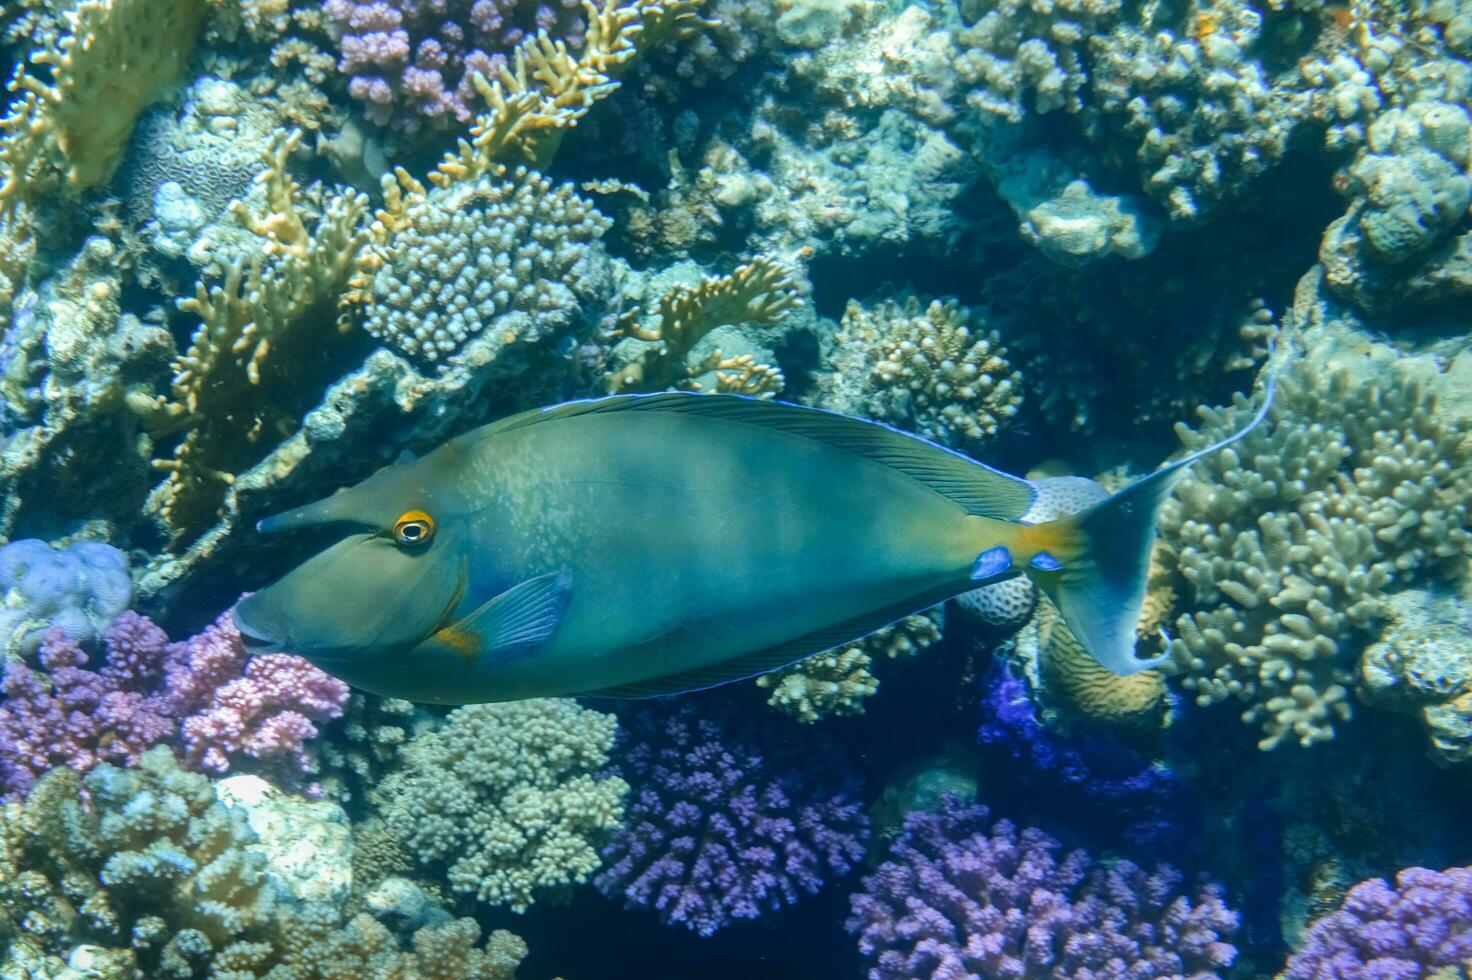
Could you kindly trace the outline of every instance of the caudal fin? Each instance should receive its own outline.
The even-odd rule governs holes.
[[[1053,600],[1076,638],[1096,661],[1117,674],[1126,675],[1159,666],[1169,654],[1143,660],[1135,657],[1136,629],[1143,605],[1150,556],[1159,508],[1192,463],[1244,437],[1265,418],[1273,400],[1274,377],[1269,373],[1263,405],[1249,423],[1234,435],[1174,462],[1137,481],[1107,499],[1079,513],[1037,527],[1037,539],[1056,544],[1056,551],[1038,555],[1026,569],[1028,576]]]

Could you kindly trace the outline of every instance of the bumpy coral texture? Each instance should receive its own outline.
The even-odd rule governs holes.
[[[945,797],[941,812],[911,812],[886,859],[853,897],[848,929],[859,937],[859,950],[871,980],[912,980],[916,978],[1066,978],[1127,977],[1143,979],[1215,976],[1234,961],[1237,951],[1230,941],[1238,925],[1238,915],[1224,905],[1218,888],[1205,884],[1189,895],[1181,891],[1182,876],[1164,864],[1149,872],[1125,860],[1101,866],[1081,850],[1062,855],[1060,843],[1035,828],[1019,829],[1006,819],[989,825],[986,809]]]
[[[618,765],[633,787],[626,825],[604,851],[605,867],[594,881],[604,894],[655,912],[662,921],[708,936],[738,921],[761,918],[818,891],[828,879],[846,874],[863,855],[868,823],[850,782],[835,765],[832,748],[821,752],[757,742],[754,732],[737,732],[729,716],[702,716],[687,703],[671,713],[647,712],[630,721],[630,739]]]
[[[508,175],[485,177],[431,190],[400,217],[401,228],[383,244],[369,247],[379,265],[371,281],[372,302],[364,323],[370,333],[412,357],[434,363],[460,350],[469,340],[480,335],[517,337],[545,332],[567,324],[580,307],[581,264],[592,245],[608,227],[608,221],[567,184],[555,185],[539,174],[519,168]]]
[[[0,933],[9,924],[16,938],[9,955],[60,953],[79,936],[121,954],[131,969],[116,975],[199,976],[211,954],[230,947],[267,923],[275,900],[264,873],[264,857],[247,849],[254,838],[242,815],[217,803],[208,778],[180,770],[167,747],[157,746],[141,756],[139,769],[122,770],[104,763],[84,777],[69,769],[56,769],[40,782],[24,805],[11,804],[0,821]]]
[[[1393,888],[1383,878],[1362,882],[1350,890],[1341,908],[1315,923],[1307,933],[1301,949],[1288,961],[1283,980],[1385,980],[1439,976],[1460,976],[1472,958],[1472,868],[1454,868],[1440,872],[1418,867],[1399,871]]]
[[[955,302],[935,300],[925,307],[913,296],[901,303],[888,299],[869,309],[851,301],[845,312],[834,357],[835,369],[823,398],[823,406],[889,423],[949,447],[977,448],[1016,414],[1020,400],[1020,378],[1010,367],[996,333],[984,333],[979,313]]]
[[[472,72],[493,79],[511,51],[527,37],[542,29],[576,47],[580,42],[585,28],[580,4],[559,0],[328,0],[322,8],[334,26],[340,50],[339,70],[350,77],[349,94],[362,103],[365,113],[373,122],[410,133],[428,126],[468,122],[478,110]]]
[[[1472,550],[1472,438],[1465,425],[1439,412],[1426,377],[1392,369],[1386,375],[1327,367],[1310,356],[1284,369],[1270,417],[1242,441],[1197,463],[1163,510],[1160,528],[1187,585],[1186,614],[1177,619],[1172,652],[1184,685],[1205,705],[1231,699],[1244,703],[1243,721],[1261,727],[1263,750],[1290,740],[1307,745],[1332,737],[1335,725],[1351,716],[1349,693],[1358,657],[1388,614],[1387,595],[1423,579],[1451,574]],[[1189,448],[1197,449],[1241,427],[1252,409],[1242,401],[1231,409],[1206,411],[1200,431],[1178,430]]]
[[[381,814],[407,854],[426,868],[443,869],[450,889],[487,903],[524,911],[540,896],[587,880],[600,864],[598,849],[618,826],[628,785],[617,776],[600,776],[616,733],[615,717],[581,708],[566,698],[466,706],[451,713],[442,728],[415,737],[403,751],[403,767],[381,787]]]
[[[1189,837],[1189,801],[1182,777],[1111,732],[1093,725],[1068,732],[1056,730],[1044,722],[1027,685],[1004,660],[997,660],[983,677],[980,706],[982,718],[977,737],[992,761],[988,777],[1013,783],[1016,796],[1065,821],[1083,814],[1088,831],[1106,833],[1143,853],[1180,849]]]
[[[60,629],[71,641],[94,642],[117,615],[127,608],[133,594],[125,557],[118,549],[100,542],[79,542],[63,548],[53,548],[41,540],[24,539],[0,546],[0,649],[0,659],[34,653],[48,629]]]
[[[88,655],[58,627],[50,631],[41,645],[40,671],[16,662],[9,667],[0,686],[0,787],[7,797],[23,797],[47,770],[61,765],[85,773],[101,762],[136,766],[143,751],[176,731],[171,702],[157,687],[164,667],[160,654],[167,638],[147,619],[125,611],[106,634],[107,664],[100,671],[87,669]]]
[[[872,672],[875,662],[910,658],[939,641],[944,623],[943,609],[937,607],[896,622],[849,644],[823,652],[757,678],[756,685],[770,691],[767,704],[808,724],[825,717],[863,714],[869,697],[878,692],[879,681]]]

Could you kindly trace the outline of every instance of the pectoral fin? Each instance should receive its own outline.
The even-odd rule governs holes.
[[[529,653],[551,637],[561,620],[570,591],[568,577],[564,572],[552,572],[522,582],[486,602],[469,615],[438,630],[425,643],[446,647],[468,659],[478,656],[517,657]]]

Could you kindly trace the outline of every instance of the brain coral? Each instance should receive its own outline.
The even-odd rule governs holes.
[[[1309,355],[1282,369],[1276,402],[1266,422],[1232,447],[1198,462],[1163,510],[1160,529],[1186,583],[1188,612],[1176,619],[1172,651],[1184,683],[1202,705],[1233,699],[1244,703],[1243,721],[1263,728],[1262,749],[1272,749],[1286,740],[1308,745],[1332,736],[1335,724],[1350,717],[1349,689],[1358,658],[1388,613],[1387,594],[1429,576],[1452,571],[1472,550],[1472,436],[1466,423],[1440,412],[1427,378],[1406,366],[1343,368]],[[1253,409],[1241,400],[1230,409],[1204,411],[1200,430],[1178,429],[1188,448],[1198,449],[1240,427]]]
[[[567,326],[579,309],[587,291],[585,261],[593,244],[610,223],[567,184],[555,186],[540,174],[519,168],[509,173],[456,183],[415,196],[402,213],[394,215],[394,232],[383,242],[369,245],[365,260],[373,270],[365,327],[374,336],[420,361],[436,362],[460,350],[467,341],[482,334],[525,340]]]
[[[127,608],[133,593],[125,556],[117,549],[102,542],[78,542],[63,548],[54,548],[39,539],[23,539],[0,546],[0,640],[0,659],[35,653],[48,629],[60,629],[70,641],[88,643],[97,640],[112,620]]]
[[[631,741],[618,766],[633,784],[627,824],[603,851],[607,866],[595,879],[600,891],[634,906],[650,907],[665,922],[708,936],[738,920],[756,919],[795,903],[805,894],[815,894],[829,877],[845,875],[862,856],[868,823],[849,779],[836,762],[831,743],[805,744],[796,753],[792,743],[760,738],[772,727],[740,731],[728,715],[700,716],[687,701],[672,713],[647,712],[630,720]]]
[[[542,893],[585,881],[599,865],[598,848],[620,824],[627,784],[617,776],[600,776],[616,733],[615,717],[582,708],[568,699],[544,699],[500,704],[475,704],[452,711],[442,728],[415,736],[402,751],[403,768],[389,777],[379,789],[382,816],[406,853],[426,869],[443,873],[451,890],[523,912]]]
[[[903,301],[885,300],[868,309],[851,300],[845,312],[834,357],[834,370],[823,399],[824,407],[886,422],[951,447],[975,447],[993,435],[1017,412],[1021,379],[1011,368],[995,333],[983,333],[979,312],[952,301],[935,300],[923,308],[914,296]]]
[[[1218,888],[1204,884],[1192,896],[1181,892],[1181,875],[1164,864],[1149,872],[1125,860],[1098,865],[1083,850],[1061,855],[1061,844],[1036,828],[1018,828],[1006,819],[989,825],[986,809],[945,797],[940,812],[912,811],[884,861],[853,897],[848,929],[859,936],[859,950],[871,980],[898,980],[988,977],[1021,980],[1127,977],[1137,980],[1214,976],[1233,962],[1237,951],[1229,941],[1238,926],[1238,915],[1223,904]]]

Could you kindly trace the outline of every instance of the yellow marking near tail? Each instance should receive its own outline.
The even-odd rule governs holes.
[[[1011,548],[1014,562],[1019,566],[1028,564],[1035,555],[1046,553],[1065,566],[1082,556],[1087,548],[1087,537],[1072,520],[1064,519],[1033,525],[1019,525]]]
[[[460,628],[452,625],[444,628],[433,634],[432,639],[445,645],[468,660],[474,659],[482,647],[482,641],[479,635],[472,631]]]

